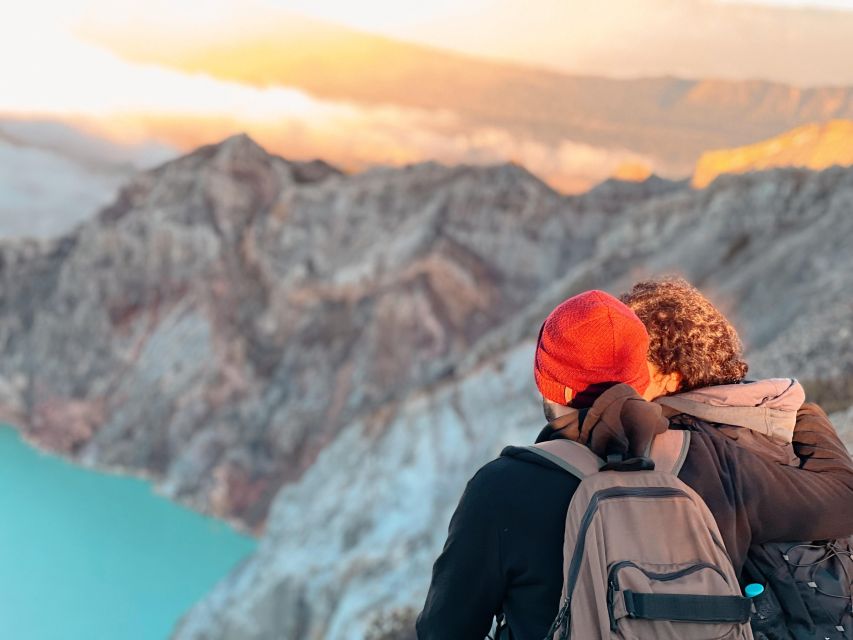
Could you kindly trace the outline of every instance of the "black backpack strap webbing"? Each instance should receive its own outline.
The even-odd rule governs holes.
[[[712,623],[747,623],[751,615],[751,599],[740,596],[704,595],[640,593],[627,590],[620,593],[624,596],[625,611],[629,617],[650,620],[661,620]]]

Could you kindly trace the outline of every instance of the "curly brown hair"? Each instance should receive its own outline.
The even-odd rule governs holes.
[[[749,367],[743,359],[743,346],[737,332],[727,319],[700,291],[681,278],[669,277],[658,280],[643,281],[635,284],[632,290],[619,298],[633,310],[645,325],[650,336],[649,361],[665,374],[677,372],[683,377],[679,392],[708,386],[741,382]]]

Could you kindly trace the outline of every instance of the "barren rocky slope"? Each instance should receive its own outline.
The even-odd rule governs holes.
[[[0,414],[19,425],[31,439],[87,463],[150,473],[163,490],[204,510],[266,531],[259,551],[189,614],[175,633],[181,639],[359,638],[376,612],[420,603],[452,510],[468,476],[506,443],[530,441],[542,421],[530,370],[534,336],[543,317],[561,298],[594,285],[617,293],[645,274],[680,271],[727,307],[744,333],[755,374],[784,374],[843,386],[853,375],[853,215],[853,170],[781,170],[719,179],[702,192],[659,180],[637,185],[612,182],[582,197],[564,198],[515,165],[481,168],[422,165],[345,177],[323,164],[303,165],[270,156],[245,137],[236,137],[141,175],[97,218],[56,242],[0,243]],[[846,396],[833,400],[840,411],[852,404]]]
[[[349,424],[300,481],[283,489],[275,501],[262,546],[254,558],[223,583],[187,617],[175,637],[183,639],[337,638],[362,637],[372,614],[422,603],[432,562],[443,542],[449,517],[465,483],[475,469],[508,442],[529,442],[542,422],[530,375],[534,331],[551,304],[567,294],[595,285],[620,292],[641,274],[680,270],[728,306],[745,332],[755,373],[848,380],[853,372],[851,343],[853,268],[853,172],[836,169],[820,173],[790,170],[722,179],[704,192],[680,192],[655,199],[610,219],[609,230],[597,238],[594,256],[580,260],[539,295],[534,303],[482,341],[476,357],[462,363],[451,377],[434,388],[413,393],[397,409],[391,422],[380,433],[364,420]],[[853,444],[850,411],[833,414],[847,442]]]
[[[344,178],[325,165],[294,164],[269,156],[246,137],[236,137],[139,176],[101,216],[52,244],[8,244],[2,248],[0,339],[5,355],[0,367],[0,408],[37,443],[90,463],[143,471],[161,480],[165,491],[204,510],[259,528],[277,487],[298,478],[345,424],[381,408],[387,411],[409,393],[447,377],[479,335],[526,305],[554,274],[593,248],[575,239],[590,236],[595,218],[574,213],[565,201],[524,170],[514,166],[479,169],[427,165]]]

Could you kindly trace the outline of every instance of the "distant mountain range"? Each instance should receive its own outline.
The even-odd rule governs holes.
[[[54,241],[0,241],[0,418],[18,425],[29,440],[86,464],[144,474],[174,499],[264,533],[260,551],[184,618],[176,639],[362,638],[372,614],[421,602],[451,512],[468,477],[506,443],[531,441],[543,421],[531,374],[533,339],[543,317],[563,297],[594,286],[618,293],[645,275],[679,271],[714,297],[742,329],[753,375],[798,375],[830,405],[849,444],[853,442],[851,398],[842,391],[853,377],[853,283],[852,218],[853,168],[787,169],[720,177],[704,190],[654,177],[639,183],[612,180],[581,196],[561,196],[519,165],[447,166],[430,163],[344,175],[324,162],[302,163],[271,156],[249,138],[240,135],[137,175],[99,215]]]
[[[853,88],[842,86],[803,88],[757,80],[684,79],[676,77],[621,79],[576,75],[481,59],[374,35],[286,13],[261,13],[252,23],[193,32],[193,37],[152,23],[142,38],[119,26],[89,26],[83,36],[131,61],[154,64],[186,72],[207,74],[222,80],[261,88],[295,87],[332,104],[356,105],[364,110],[393,109],[386,116],[363,115],[367,128],[381,132],[374,145],[353,126],[357,149],[338,149],[339,158],[317,148],[316,155],[358,169],[371,162],[371,146],[377,146],[372,162],[386,162],[395,155],[387,131],[394,131],[402,157],[453,162],[515,160],[561,190],[582,191],[611,174],[624,162],[641,162],[660,175],[682,178],[690,175],[697,160],[707,150],[736,147],[766,139],[801,125],[833,119],[853,119]],[[210,140],[204,126],[185,118],[180,125],[150,122],[152,130],[198,142]],[[289,154],[286,138],[268,128],[244,125],[277,152]],[[405,141],[422,135],[421,149],[410,148]],[[827,16],[809,14],[808,29]]]
[[[176,156],[177,148],[161,144],[122,144],[58,121],[38,120],[0,119],[0,237],[52,237],[64,233],[108,203],[118,189],[137,169],[149,167]],[[693,170],[692,186],[702,188],[721,174],[738,173],[787,166],[821,169],[837,164],[843,166],[853,164],[853,120],[832,120],[825,123],[812,123],[748,146],[707,151],[701,155]],[[570,159],[571,168],[563,177],[571,188],[585,190],[594,185],[590,178],[609,166],[611,173],[601,173],[602,180],[609,175],[623,181],[643,181],[653,174],[650,165],[634,160],[618,164],[619,153],[603,158],[577,147],[564,150],[561,154]],[[51,175],[51,181],[44,181],[43,175]]]

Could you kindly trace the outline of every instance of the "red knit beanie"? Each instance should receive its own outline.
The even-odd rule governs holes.
[[[615,383],[627,383],[642,395],[649,383],[647,360],[649,337],[644,325],[626,305],[603,291],[591,290],[570,298],[556,307],[546,319],[540,331],[534,362],[534,374],[537,386],[544,397],[556,403],[578,407],[590,406],[598,395]]]

